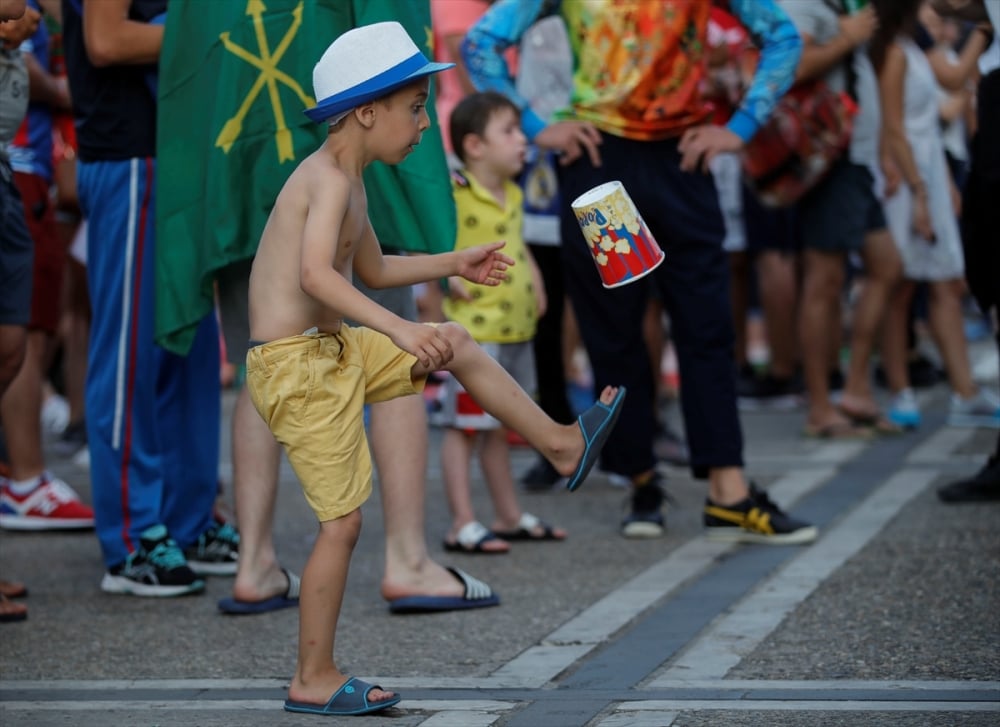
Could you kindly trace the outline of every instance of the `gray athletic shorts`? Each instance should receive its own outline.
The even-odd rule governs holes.
[[[229,362],[238,365],[245,364],[249,341],[248,290],[252,259],[233,263],[218,272],[217,277],[219,306],[222,330],[226,346],[226,357]],[[416,320],[417,312],[412,287],[408,286],[374,291],[368,288],[358,281],[354,284],[370,298],[395,314],[408,320]]]

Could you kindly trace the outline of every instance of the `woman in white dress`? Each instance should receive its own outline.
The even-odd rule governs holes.
[[[964,290],[964,261],[938,115],[939,86],[925,54],[913,40],[921,0],[875,0],[881,24],[870,49],[878,77],[882,101],[885,184],[885,214],[904,263],[904,281],[893,300],[886,319],[882,355],[888,382],[894,396],[889,415],[896,423],[912,429],[920,424],[920,412],[908,381],[906,361],[906,320],[916,282],[926,281],[930,288],[929,323],[952,388],[949,425],[1000,426],[1000,404],[995,393],[978,390],[972,378],[963,327],[961,301]],[[985,48],[983,37],[969,40]]]

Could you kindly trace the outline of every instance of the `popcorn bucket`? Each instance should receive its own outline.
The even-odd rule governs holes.
[[[651,234],[621,182],[611,181],[598,186],[581,195],[571,204],[604,286],[608,288],[618,287],[642,278],[656,268],[664,260],[664,254]]]

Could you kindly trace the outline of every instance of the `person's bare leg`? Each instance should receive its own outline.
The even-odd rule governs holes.
[[[890,296],[888,308],[883,326],[881,353],[882,364],[886,375],[888,387],[893,395],[909,387],[909,381],[907,355],[908,347],[908,327],[909,309],[915,286],[914,282],[904,280]]]
[[[386,558],[381,590],[382,597],[388,601],[415,595],[442,596],[464,596],[464,585],[442,566],[429,557],[425,537],[425,507],[428,427],[424,399],[418,394],[372,404],[369,431],[370,445],[378,474],[386,538]]]
[[[824,428],[849,426],[848,420],[836,410],[830,398],[829,383],[829,366],[831,358],[831,321],[835,320],[834,310],[839,304],[844,278],[842,255],[806,250],[804,254],[805,276],[800,308],[799,327],[805,381],[808,398],[807,426],[819,430]]]
[[[578,367],[581,357],[585,358],[585,352],[575,314],[568,296],[565,298],[563,324],[563,360],[566,367],[565,379],[570,383],[583,384],[590,376],[590,370],[582,370]]]
[[[84,394],[90,321],[90,304],[86,276],[86,268],[70,254],[67,254],[63,279],[62,292],[63,304],[57,336],[62,343],[63,353],[63,371],[65,394],[70,410],[69,422],[74,425],[84,421]],[[77,208],[73,204],[68,210],[69,214],[65,218],[57,210],[56,227],[64,248],[69,252],[80,225]]]
[[[233,598],[242,601],[261,601],[285,593],[289,583],[278,562],[273,541],[273,521],[279,476],[280,446],[252,403],[244,385],[238,393],[232,418],[232,443],[233,483],[236,517],[240,533],[240,552],[237,572],[233,585]]]
[[[477,442],[476,436],[454,428],[450,427],[443,432],[440,452],[443,483],[452,518],[452,527],[448,534],[449,539],[453,541],[458,529],[476,519],[471,496],[471,465]]]
[[[70,407],[70,423],[77,423],[83,421],[85,415],[84,406],[84,393],[87,368],[87,358],[90,321],[89,301],[86,284],[86,269],[75,260],[68,259],[64,292],[67,298],[61,327],[64,355],[64,370],[66,397]]]
[[[929,320],[931,331],[939,350],[953,391],[963,398],[969,398],[976,394],[977,388],[973,380],[962,320],[961,295],[963,289],[962,280],[948,280],[930,282],[930,299]]]
[[[335,636],[348,574],[350,559],[361,529],[362,519],[360,510],[356,510],[342,517],[320,523],[316,541],[303,573],[301,583],[298,657],[296,670],[288,692],[289,699],[322,706],[349,678],[339,670],[334,661]],[[374,688],[368,695],[369,702],[377,702],[393,697],[394,693]]]
[[[444,431],[441,447],[441,463],[445,492],[452,518],[451,526],[445,538],[447,543],[456,543],[459,531],[466,525],[476,520],[471,493],[471,471],[472,459],[478,444],[478,436],[453,428],[448,428]],[[502,540],[494,539],[483,542],[480,547],[484,550],[492,552],[507,552],[510,546]],[[480,436],[488,434],[483,432]]]
[[[480,454],[480,462],[493,504],[495,517],[490,529],[500,533],[514,531],[518,529],[523,511],[518,500],[511,465],[510,448],[503,428],[486,432],[481,435],[483,439]],[[566,536],[565,530],[553,528],[554,537],[561,538]],[[538,526],[535,534],[539,537],[544,536],[543,526]]]
[[[879,410],[871,385],[870,366],[872,355],[882,322],[886,316],[892,293],[901,276],[901,262],[893,239],[888,230],[884,229],[867,234],[862,251],[865,270],[864,279],[854,308],[849,363],[841,405],[847,410],[863,414],[877,414]]]
[[[491,529],[502,531],[515,530],[520,519],[522,511],[516,496],[515,486],[510,464],[510,451],[505,430],[501,428],[481,433],[480,462],[493,505],[495,518]]]
[[[841,289],[837,294],[834,305],[830,308],[830,319],[827,329],[829,333],[829,349],[828,372],[841,371],[841,350],[843,345],[844,331],[844,314],[841,295],[844,285],[842,280]]]
[[[732,505],[742,501],[749,496],[749,487],[743,469],[739,467],[717,467],[709,470],[708,496],[711,501],[719,505]]]
[[[795,258],[776,250],[764,250],[758,255],[757,266],[761,305],[765,323],[770,356],[768,367],[770,375],[780,379],[788,379],[794,375],[798,353],[796,327],[797,293]]]
[[[13,380],[17,375],[24,361],[27,336],[25,326],[0,324],[0,397],[2,397]]]
[[[562,425],[552,420],[503,368],[480,347],[460,325],[447,323],[438,328],[451,343],[453,358],[444,368],[453,374],[480,405],[507,427],[519,433],[540,453],[547,458],[562,476],[572,475],[586,450],[582,432],[578,424]],[[599,399],[605,404],[613,403],[618,387],[606,386]],[[414,377],[420,377],[428,372],[418,363],[413,366]]]
[[[42,398],[42,384],[41,365],[49,335],[42,331],[32,330],[28,332],[24,363],[0,401],[0,410],[9,458],[10,474],[12,480],[27,480],[41,474],[45,466],[42,450],[40,413]]]

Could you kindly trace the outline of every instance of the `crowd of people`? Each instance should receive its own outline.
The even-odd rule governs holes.
[[[996,203],[1000,172],[996,134],[1000,53],[984,4],[938,0],[876,0],[851,10],[840,0],[604,3],[592,14],[573,2],[461,0],[400,1],[388,22],[363,24],[335,38],[315,67],[309,119],[326,131],[321,145],[281,179],[249,180],[274,202],[255,260],[236,259],[215,278],[217,307],[199,322],[184,356],[156,344],[157,66],[164,44],[167,0],[1,0],[0,15],[0,411],[5,452],[0,484],[0,527],[15,530],[95,529],[103,556],[103,592],[160,597],[203,592],[207,576],[233,576],[232,595],[217,604],[223,614],[246,615],[300,607],[299,659],[285,709],[307,713],[354,714],[385,709],[400,697],[341,673],[331,658],[348,565],[377,467],[387,536],[382,596],[396,613],[482,608],[500,603],[490,585],[429,557],[423,515],[429,425],[442,426],[442,472],[452,523],[443,537],[446,552],[501,554],[516,540],[562,540],[568,533],[521,508],[509,450],[514,433],[539,452],[523,488],[579,487],[595,465],[629,486],[629,508],[619,527],[624,538],[655,538],[665,532],[663,444],[678,440],[665,426],[659,364],[666,329],[679,366],[685,464],[706,484],[702,523],[709,539],[779,545],[810,543],[818,528],[784,511],[745,474],[740,407],[805,405],[803,436],[828,439],[900,436],[922,424],[912,367],[914,340],[930,331],[950,390],[947,424],[1000,428],[1000,396],[973,379],[963,324],[969,300],[997,313]],[[855,111],[850,142],[820,181],[792,204],[772,207],[743,185],[739,154],[769,118],[787,89],[816,81],[849,99]],[[424,136],[440,133],[445,144],[435,171],[450,174],[457,229],[450,253],[400,255],[368,219],[366,167],[404,162]],[[610,179],[623,182],[667,259],[639,281],[609,289],[602,284],[569,202]],[[282,447],[320,524],[302,579],[279,563],[272,530]],[[245,368],[232,417],[234,522],[218,508],[222,364]],[[945,501],[1000,499],[1000,443],[981,472],[939,490]],[[91,505],[45,467],[47,453],[77,457],[90,471]],[[589,365],[595,403],[579,408],[568,397],[574,335]],[[749,365],[746,324],[754,307],[761,309],[771,357],[764,372]],[[495,512],[489,527],[473,511],[470,468],[477,453]],[[23,584],[0,580],[0,622],[26,619]],[[52,448],[44,447],[44,416],[57,388],[69,403]],[[431,76],[440,81],[437,130],[430,125]],[[411,30],[429,23],[435,31],[432,52]],[[886,389],[884,410],[872,380],[877,359]]]

